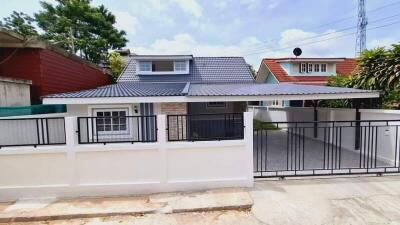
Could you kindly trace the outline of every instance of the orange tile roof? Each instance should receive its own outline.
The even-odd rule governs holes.
[[[279,82],[285,82],[296,83],[309,84],[322,85],[326,84],[328,80],[328,76],[289,76],[286,72],[277,61],[283,58],[276,59],[266,58],[262,62],[266,65]],[[351,73],[355,68],[356,66],[356,59],[345,59],[345,60],[336,64],[337,74],[346,75]]]

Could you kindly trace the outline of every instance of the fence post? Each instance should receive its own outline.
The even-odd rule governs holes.
[[[67,154],[68,167],[69,167],[68,173],[69,185],[71,186],[75,186],[76,184],[76,162],[75,164],[76,159],[76,155],[75,148],[78,142],[77,141],[76,128],[77,130],[77,117],[65,117],[65,134],[66,138]]]
[[[253,161],[253,113],[251,112],[244,112],[244,139],[246,144],[246,148],[247,156],[245,159],[246,164],[247,162],[248,176],[248,186],[252,188],[254,180]]]
[[[167,142],[166,133],[166,115],[162,115],[158,114],[156,118],[157,118],[157,139],[159,155],[160,171],[160,183],[163,184],[167,184],[168,180],[168,173],[167,154],[167,150],[165,146]]]

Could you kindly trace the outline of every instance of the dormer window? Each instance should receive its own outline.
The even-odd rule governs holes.
[[[139,75],[154,75],[175,74],[188,74],[189,72],[189,60],[166,60],[162,59],[164,60],[138,60],[137,63],[137,70]]]
[[[177,71],[186,71],[186,61],[174,61],[174,70]]]
[[[150,61],[141,61],[139,64],[140,71],[148,71],[148,72],[152,71],[152,62]]]

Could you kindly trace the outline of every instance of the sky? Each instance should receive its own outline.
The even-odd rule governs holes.
[[[262,58],[275,57],[291,57],[293,48],[300,47],[303,51],[302,57],[355,57],[355,51],[357,16],[357,0],[92,0],[93,5],[103,5],[115,14],[117,22],[117,27],[126,31],[129,42],[126,47],[137,54],[192,54],[196,56],[242,56],[257,69]],[[369,23],[367,27],[367,48],[386,47],[400,41],[400,0],[366,0],[367,15]],[[38,0],[1,0],[5,2],[0,9],[0,18],[10,15],[14,9],[32,15],[42,9]]]

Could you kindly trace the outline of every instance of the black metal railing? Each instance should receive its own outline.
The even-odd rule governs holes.
[[[167,115],[167,129],[168,141],[196,141],[219,140],[224,140],[243,139],[244,135],[244,130],[243,113],[225,113],[223,114],[202,114],[180,115]]]
[[[61,145],[66,143],[65,128],[65,119],[57,117],[50,117],[48,118],[27,118],[5,119],[0,119],[0,148],[6,147],[17,146],[33,146],[35,147],[41,145]]]
[[[362,120],[360,121],[341,121],[295,122],[271,122],[266,128],[254,130],[254,167],[255,177],[273,177],[327,175],[364,174],[373,173],[396,173],[400,172],[400,154],[399,132],[400,120]]]
[[[105,144],[110,143],[118,143],[127,142],[131,143],[140,142],[157,142],[157,120],[155,114],[150,116],[121,116],[99,117],[78,117],[78,140],[79,144],[90,144],[101,143]]]

